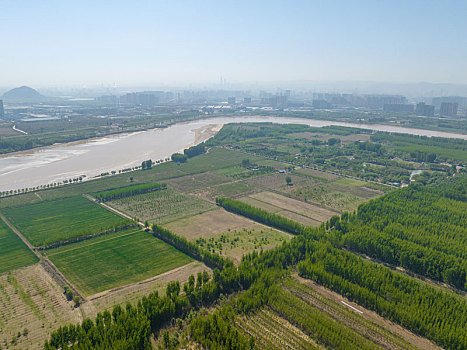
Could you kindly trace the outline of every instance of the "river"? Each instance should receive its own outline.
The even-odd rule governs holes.
[[[61,144],[8,155],[0,156],[0,191],[12,190],[58,182],[83,175],[88,179],[105,172],[127,168],[138,165],[144,160],[150,159],[154,160],[163,159],[195,143],[203,140],[215,133],[213,127],[232,122],[272,122],[286,124],[302,124],[317,127],[333,125],[352,127],[380,131],[395,132],[426,136],[434,136],[467,139],[467,135],[443,132],[374,124],[369,125],[297,118],[273,117],[249,117],[220,117],[203,119],[190,122],[180,123],[161,129],[155,129],[127,134],[121,134],[66,144]]]

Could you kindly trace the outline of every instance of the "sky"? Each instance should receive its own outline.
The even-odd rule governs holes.
[[[117,85],[160,85],[218,83],[222,75],[229,82],[320,81],[350,81],[425,82],[467,84],[467,0],[461,0],[407,0],[277,1],[273,0],[163,1],[118,0],[104,1],[0,0],[0,86]]]

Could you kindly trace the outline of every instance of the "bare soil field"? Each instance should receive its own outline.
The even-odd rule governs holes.
[[[318,179],[329,180],[339,179],[339,176],[330,173],[312,169],[308,168],[297,168],[295,171],[306,176],[314,177]]]
[[[299,217],[305,217],[313,220],[320,223],[325,221],[338,213],[309,203],[305,203],[301,201],[294,199],[272,192],[265,191],[260,193],[251,195],[250,197],[256,200],[279,208],[283,211],[289,211],[299,215],[295,218],[299,219]]]
[[[22,269],[16,270],[10,274],[0,275],[0,347],[11,349],[42,349],[43,344],[49,333],[64,324],[79,322],[83,320],[80,308],[74,308],[74,303],[66,300],[63,291],[43,268],[39,263]],[[16,340],[16,345],[12,344],[13,336]],[[24,335],[25,329],[27,329],[27,335]],[[19,331],[21,336],[17,337]]]
[[[202,263],[194,260],[193,262],[146,280],[106,291],[89,296],[86,303],[81,306],[84,316],[94,319],[98,312],[106,310],[111,310],[116,305],[120,305],[124,306],[127,302],[134,303],[153,292],[156,291],[163,293],[168,283],[172,281],[179,281],[182,286],[187,281],[190,275],[196,276],[198,272],[207,271],[211,274],[211,270],[207,266]]]
[[[198,238],[206,238],[231,230],[240,230],[244,228],[251,228],[257,225],[254,221],[229,212],[221,208],[201,214],[177,220],[164,225],[164,227],[170,230],[176,234],[184,237],[190,240],[195,240]]]
[[[321,182],[321,181],[311,178],[300,176],[295,175],[290,173],[276,173],[246,180],[245,183],[250,184],[255,188],[259,188],[265,190],[267,189],[287,193],[291,192],[294,188],[306,186],[311,186]],[[286,182],[286,176],[290,176],[292,180],[292,186],[288,186]]]

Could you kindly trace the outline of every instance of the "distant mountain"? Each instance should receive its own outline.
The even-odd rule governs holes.
[[[6,101],[39,101],[44,100],[44,96],[43,96],[38,92],[34,89],[26,86],[20,86],[22,87],[15,88],[8,91],[3,94],[2,98]]]

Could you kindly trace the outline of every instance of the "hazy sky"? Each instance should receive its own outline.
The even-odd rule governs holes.
[[[137,1],[0,0],[0,86],[30,85],[35,86],[55,85],[136,84],[158,85],[163,84],[217,83],[221,75],[232,82],[311,80],[326,81],[343,80],[406,82],[430,81],[467,84],[467,0],[429,0],[310,1],[239,1]]]

